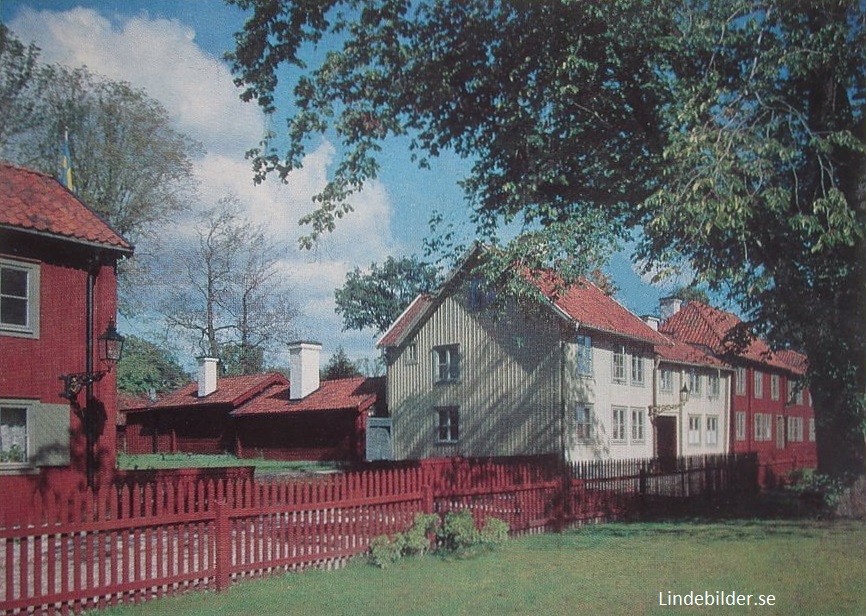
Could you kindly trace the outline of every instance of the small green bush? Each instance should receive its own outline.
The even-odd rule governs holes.
[[[493,547],[504,542],[508,538],[509,528],[508,524],[503,520],[493,517],[488,517],[481,531],[481,543],[488,547]]]
[[[478,530],[471,512],[467,509],[457,512],[450,512],[442,519],[436,514],[416,514],[412,527],[405,532],[396,534],[393,538],[384,535],[376,537],[371,541],[368,556],[369,561],[372,565],[382,568],[386,568],[404,556],[416,556],[426,554],[431,548],[431,538],[436,538],[437,550],[441,553],[455,552],[465,555],[477,548],[493,548],[507,539],[509,528],[506,522],[494,517],[488,517],[484,529]]]
[[[429,551],[431,544],[431,536],[435,536],[437,529],[440,524],[440,519],[438,515],[434,514],[427,514],[417,513],[414,521],[413,526],[402,535],[402,554],[407,556],[422,555]]]
[[[450,551],[456,551],[472,547],[480,542],[480,533],[470,510],[462,510],[457,512],[453,511],[446,514],[438,533],[439,545],[444,549]]]
[[[791,473],[787,489],[797,495],[804,504],[811,505],[820,514],[832,511],[839,503],[846,490],[847,486],[845,481],[820,474],[810,469],[803,469]]]
[[[382,568],[386,568],[398,560],[402,554],[402,542],[397,535],[393,540],[385,534],[372,539],[369,549],[369,562],[375,566]]]

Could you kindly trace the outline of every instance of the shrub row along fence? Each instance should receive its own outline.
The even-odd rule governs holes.
[[[515,535],[636,513],[648,497],[709,497],[756,489],[755,457],[730,455],[677,459],[666,464],[637,461],[596,462],[565,465],[549,458],[494,460],[462,459],[429,461],[307,478],[259,481],[237,476],[196,478],[192,473],[137,482],[128,475],[95,492],[39,495],[16,515],[11,509],[0,525],[0,597],[4,614],[68,612],[160,597],[191,589],[225,589],[233,580],[306,566],[337,567],[347,558],[365,552],[374,537],[407,530],[417,513],[443,513],[469,508],[480,525],[488,515],[506,520]]]

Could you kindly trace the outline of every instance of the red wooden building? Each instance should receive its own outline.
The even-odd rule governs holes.
[[[152,404],[124,409],[125,421],[124,433],[128,453],[148,453],[175,452],[213,454],[228,452],[243,458],[260,458],[288,460],[329,460],[360,461],[364,459],[365,434],[368,415],[382,398],[383,379],[362,377],[318,382],[318,353],[311,343],[303,343],[308,365],[293,367],[294,385],[277,372],[218,378],[216,360],[207,358],[201,360],[198,382],[190,384]]]
[[[676,339],[705,348],[734,368],[731,401],[730,451],[734,453],[756,452],[761,470],[761,482],[766,485],[782,481],[790,470],[817,466],[814,412],[808,390],[803,384],[808,362],[804,355],[790,350],[774,351],[762,340],[748,334],[741,321],[734,314],[693,301],[681,306],[678,299],[663,300],[663,320],[660,330]]]
[[[116,314],[116,263],[132,254],[132,246],[95,213],[52,177],[0,162],[0,483],[5,491],[33,487],[58,489],[105,482],[115,467],[116,382],[114,373],[100,361],[98,350],[100,335],[112,329]]]

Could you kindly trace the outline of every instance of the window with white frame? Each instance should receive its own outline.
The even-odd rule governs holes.
[[[707,416],[706,419],[705,444],[709,446],[715,446],[718,442],[718,416]]]
[[[693,368],[688,371],[688,387],[690,396],[697,397],[701,396],[702,390],[701,383],[702,385],[702,379],[700,373],[695,369]]]
[[[810,442],[815,442],[816,439],[815,420],[814,418],[809,418],[808,431],[808,438]]]
[[[772,440],[772,416],[768,414],[759,413],[754,415],[754,441],[768,441]]]
[[[593,411],[591,405],[578,405],[575,414],[576,438],[579,440],[589,440],[593,438]]]
[[[417,344],[414,342],[407,345],[405,353],[406,361],[407,364],[414,365],[418,363]]]
[[[631,356],[631,380],[633,385],[644,385],[644,358],[634,352]]]
[[[737,367],[735,375],[735,391],[736,395],[742,396],[746,395],[746,390],[747,372],[745,367]]]
[[[459,411],[457,406],[449,406],[447,407],[440,407],[436,409],[438,418],[437,435],[437,439],[439,443],[456,443],[459,439]]]
[[[645,439],[645,418],[646,412],[644,408],[634,407],[631,410],[631,438],[632,442],[643,442]]]
[[[787,419],[787,424],[788,442],[802,442],[804,433],[803,430],[803,417],[789,416]]]
[[[763,397],[763,373],[758,370],[754,370],[754,398],[759,399]]]
[[[628,409],[621,407],[612,407],[612,426],[611,439],[615,442],[626,442],[627,426],[627,415]]]
[[[772,374],[770,382],[771,386],[771,400],[779,400],[780,396],[780,377],[776,374]]]
[[[736,412],[735,417],[735,439],[738,441],[742,441],[746,440],[746,412]]]
[[[663,368],[660,372],[659,383],[660,390],[663,392],[673,392],[673,373],[671,369],[667,368]]]
[[[708,375],[708,394],[710,398],[720,398],[720,375],[716,372]]]
[[[29,460],[30,455],[29,448],[29,438],[27,420],[28,410],[27,406],[15,406],[11,405],[0,405],[0,464],[26,464]]]
[[[688,445],[701,445],[701,417],[696,415],[690,415],[688,418]]]
[[[576,350],[577,370],[578,376],[592,376],[593,372],[593,357],[592,340],[591,336],[585,335],[578,335],[576,339]]]
[[[6,259],[0,259],[0,334],[35,338],[39,337],[39,280],[40,270],[38,264]]]
[[[624,345],[618,345],[613,348],[612,363],[612,378],[615,383],[627,383],[626,362],[626,353]]]
[[[804,399],[803,385],[797,379],[788,379],[788,400],[790,404],[803,405]]]
[[[434,382],[439,383],[455,382],[460,378],[460,368],[459,345],[447,345],[443,346],[434,347]]]

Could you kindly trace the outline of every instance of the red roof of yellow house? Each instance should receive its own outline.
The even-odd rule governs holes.
[[[656,345],[671,345],[670,340],[649,326],[640,318],[586,279],[582,279],[564,289],[559,288],[561,284],[554,275],[546,274],[530,280],[565,316],[574,321],[581,327],[622,336]]]
[[[429,294],[424,293],[417,296],[381,337],[376,344],[377,348],[382,348],[398,346],[404,337],[412,327],[416,323],[421,319],[433,302],[433,297]]]
[[[132,252],[132,246],[116,232],[95,212],[51,176],[6,163],[0,163],[0,226],[35,233],[65,238],[84,243],[108,247],[127,253]]]
[[[726,364],[717,358],[695,346],[669,337],[672,344],[668,346],[660,345],[656,347],[656,352],[661,360],[673,363],[690,365],[695,366],[708,366],[730,370]]]

